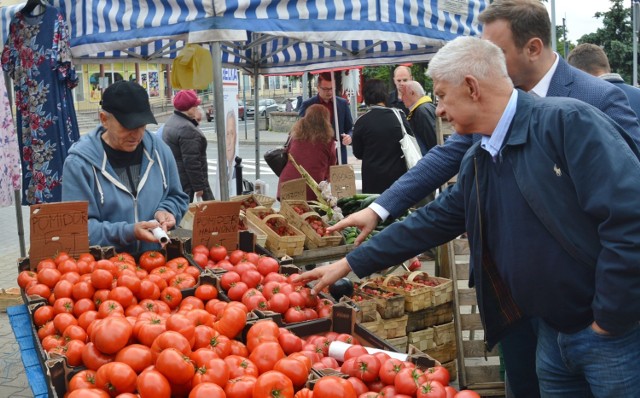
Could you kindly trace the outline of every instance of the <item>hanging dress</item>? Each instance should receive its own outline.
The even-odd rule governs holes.
[[[16,114],[22,170],[22,205],[61,201],[62,168],[70,146],[80,138],[71,90],[79,83],[76,72],[71,62],[70,37],[64,16],[54,7],[46,6],[44,12],[38,15],[27,15],[17,12],[10,24],[9,33],[1,58],[3,68],[13,80],[15,93]]]
[[[20,178],[20,162],[18,142],[15,128],[5,84],[4,73],[0,73],[0,207],[13,205],[14,191],[19,190],[21,185]]]

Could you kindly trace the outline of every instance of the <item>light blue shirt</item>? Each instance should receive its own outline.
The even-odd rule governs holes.
[[[500,152],[502,147],[510,125],[514,117],[516,109],[518,93],[519,92],[514,88],[512,94],[502,115],[491,136],[482,136],[481,141],[481,147],[488,152],[493,157],[494,163]]]

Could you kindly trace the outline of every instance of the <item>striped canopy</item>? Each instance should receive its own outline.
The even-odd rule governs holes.
[[[186,42],[206,43],[221,42],[224,66],[241,68],[252,74],[301,72],[328,68],[426,61],[447,41],[461,35],[478,35],[480,31],[476,16],[486,7],[486,0],[284,0],[54,0],[50,2],[65,15],[70,27],[72,52],[78,62],[103,62],[119,59],[154,60],[158,62],[169,62]],[[9,20],[24,4],[0,8],[3,43],[7,36]]]

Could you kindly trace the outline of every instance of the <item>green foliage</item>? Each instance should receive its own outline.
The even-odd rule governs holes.
[[[631,9],[623,7],[623,0],[609,0],[613,4],[608,12],[595,12],[595,18],[602,18],[603,24],[603,28],[598,28],[596,32],[584,35],[578,40],[578,44],[589,43],[595,44],[601,46],[604,50],[608,57],[612,72],[619,73],[628,84],[632,81],[633,65],[633,36],[631,16]]]
[[[363,67],[363,74],[365,81],[369,79],[379,79],[387,82],[388,89],[391,91],[396,88],[393,81],[393,72],[397,65],[393,65],[389,66]],[[414,80],[420,83],[428,94],[433,92],[433,82],[426,74],[428,63],[418,63],[411,66],[411,72]]]

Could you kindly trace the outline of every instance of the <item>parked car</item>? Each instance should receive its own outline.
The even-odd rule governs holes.
[[[238,101],[238,119],[244,121],[245,119],[245,107],[243,102],[242,101]]]
[[[286,110],[287,105],[287,101],[291,101],[291,111],[295,111],[297,107],[297,103],[298,99],[295,97],[291,97],[286,99],[278,105],[278,111],[283,112],[287,111]]]
[[[258,111],[260,116],[266,116],[267,114],[277,110],[278,109],[278,105],[274,99],[267,98],[269,99],[260,99],[259,102]],[[255,111],[255,107],[253,101],[248,101],[245,111],[248,118],[254,118]]]

